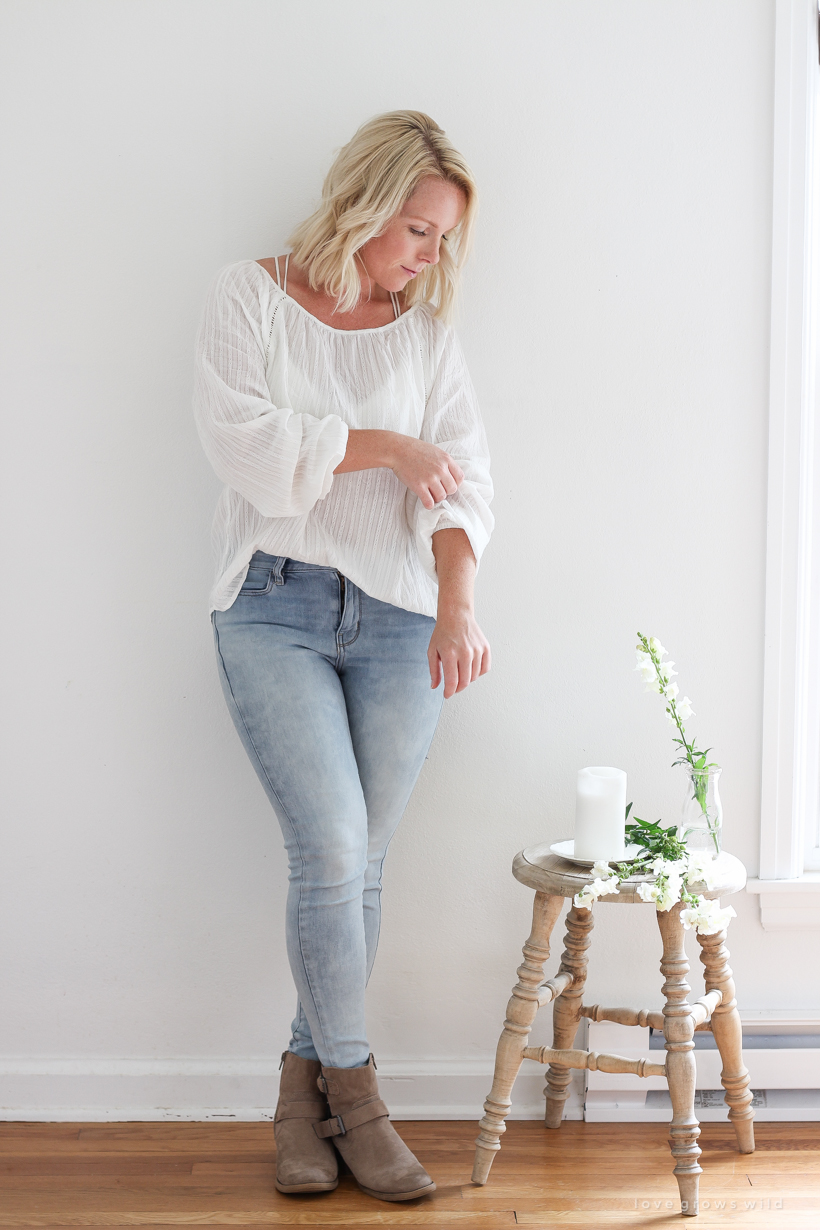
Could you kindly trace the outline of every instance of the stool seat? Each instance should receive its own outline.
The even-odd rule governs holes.
[[[591,871],[576,863],[552,853],[548,844],[528,848],[518,853],[513,862],[513,875],[520,882],[537,891],[570,899],[593,880]],[[690,886],[692,892],[708,899],[718,899],[742,890],[745,886],[747,877],[745,867],[738,859],[727,852],[722,852],[714,861],[715,885],[711,890],[704,884]],[[599,898],[599,904],[633,903],[646,904],[638,894],[638,886],[642,883],[654,883],[655,877],[650,875],[632,877],[620,883],[618,893]]]
[[[566,919],[565,946],[557,976],[544,981],[544,966],[550,954],[550,937],[567,897],[571,899],[593,879],[592,870],[556,855],[544,844],[518,852],[512,865],[515,878],[535,891],[532,926],[497,1048],[493,1085],[483,1110],[472,1178],[474,1183],[485,1184],[511,1107],[511,1091],[524,1058],[547,1064],[545,1127],[559,1129],[573,1068],[666,1077],[673,1109],[669,1137],[684,1216],[698,1213],[699,1148],[696,1141],[701,1131],[693,1110],[696,1079],[693,1032],[711,1030],[723,1062],[721,1078],[740,1152],[754,1151],[752,1096],[742,1054],[742,1036],[724,930],[711,935],[697,934],[707,993],[690,1005],[686,977],[690,968],[685,949],[681,901],[667,911],[655,911],[662,940],[663,1008],[653,1009],[583,1004],[594,911],[572,904]],[[578,1026],[584,1018],[663,1030],[666,1055],[664,1063],[572,1048]],[[714,862],[714,886],[690,885],[692,893],[719,900],[745,887],[746,869],[738,859],[723,851]],[[553,1046],[535,1048],[526,1045],[538,1008],[553,1002]],[[600,897],[595,904],[646,904],[637,892],[641,883],[655,883],[654,875],[633,877],[620,883],[618,893]]]

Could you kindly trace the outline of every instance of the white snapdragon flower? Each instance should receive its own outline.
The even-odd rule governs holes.
[[[649,683],[656,679],[656,668],[650,656],[642,651],[636,651],[637,662],[635,670],[640,672],[644,682]]]
[[[649,903],[657,903],[661,890],[658,884],[650,884],[645,882],[638,885],[637,892],[642,901]]]
[[[608,860],[600,859],[593,864],[592,871],[593,878],[607,878],[612,874]]]
[[[644,883],[638,886],[638,893],[643,901],[654,903],[658,911],[666,912],[680,899],[679,894],[675,894],[673,885],[664,878],[651,885]]]
[[[610,895],[618,892],[619,882],[618,876],[611,872],[608,863],[601,859],[593,868],[594,879],[574,896],[574,904],[579,908],[591,908],[599,896]],[[597,874],[602,869],[607,878]]]
[[[677,705],[678,714],[683,722],[696,715],[691,707],[691,702],[688,697],[684,697]]]
[[[715,861],[712,855],[705,851],[696,851],[690,853],[688,857],[685,877],[687,885],[698,883],[704,883],[708,890],[714,888],[717,881],[717,870],[715,866]]]
[[[638,894],[644,902],[654,902],[659,911],[666,912],[681,899],[685,864],[666,860],[660,857],[652,860],[651,867],[657,878],[654,884],[644,883],[638,886]]]
[[[605,880],[596,880],[595,884],[601,886],[598,890],[598,896],[617,894],[619,890],[619,880],[617,875],[613,874]]]
[[[650,649],[655,653],[658,658],[663,658],[667,652],[660,642],[657,637],[651,637],[649,640]]]
[[[686,863],[682,860],[668,860],[658,855],[650,864],[653,875],[670,875],[679,878],[682,876],[686,868]]]
[[[736,917],[736,912],[732,906],[721,908],[718,900],[709,900],[699,897],[697,906],[681,910],[681,920],[685,929],[695,928],[698,934],[711,935],[723,930],[728,924],[731,918]]]
[[[672,677],[678,674],[678,672],[672,669],[674,666],[674,662],[670,662],[666,663],[662,663],[659,668],[659,672],[664,682],[668,684]]]
[[[661,878],[662,891],[657,899],[657,906],[658,910],[665,912],[680,901],[683,884],[681,875],[673,875],[669,875]]]
[[[679,693],[679,685],[673,682],[669,682],[664,689],[663,693],[669,701],[676,699]]]
[[[618,878],[615,874],[605,879],[598,877],[594,878],[591,885],[585,887],[592,892],[596,898],[603,895],[609,895],[618,892]]]

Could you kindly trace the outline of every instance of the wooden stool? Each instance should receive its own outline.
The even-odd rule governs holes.
[[[550,937],[566,898],[571,898],[593,879],[590,871],[555,855],[544,844],[517,854],[512,872],[519,881],[536,890],[531,933],[527,941],[497,1051],[492,1089],[485,1103],[471,1181],[485,1184],[511,1107],[510,1095],[523,1058],[548,1064],[545,1127],[559,1129],[573,1068],[666,1077],[673,1109],[669,1137],[684,1215],[698,1213],[699,1125],[694,1113],[696,1070],[693,1035],[696,1030],[712,1030],[722,1061],[721,1078],[740,1153],[754,1152],[752,1094],[742,1056],[742,1036],[724,930],[713,935],[697,935],[705,972],[706,995],[689,1005],[686,977],[690,968],[685,951],[680,902],[667,912],[656,912],[663,945],[661,965],[665,1005],[661,1012],[583,1005],[593,910],[570,906],[564,950],[557,976],[543,983],[543,967],[550,954]],[[571,1049],[581,1017],[664,1030],[666,1063]],[[717,885],[701,895],[713,900],[743,889],[747,874],[739,860],[724,852],[716,859]],[[553,1047],[527,1047],[526,1042],[538,1009],[553,1001]],[[643,903],[637,892],[639,884],[655,878],[642,875],[622,882],[618,893],[599,898],[596,908],[612,903]]]

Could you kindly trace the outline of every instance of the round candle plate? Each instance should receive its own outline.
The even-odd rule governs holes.
[[[596,860],[576,858],[574,852],[574,838],[549,845],[551,852],[560,857],[584,867],[592,868]],[[630,860],[638,857],[640,849],[638,845],[632,844],[625,847],[624,860]],[[620,860],[608,860],[612,862]]]

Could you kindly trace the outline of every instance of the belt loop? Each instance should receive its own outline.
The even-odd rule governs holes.
[[[284,583],[283,570],[287,557],[276,557],[276,562],[273,567],[272,572],[273,580],[276,585],[283,585]]]

